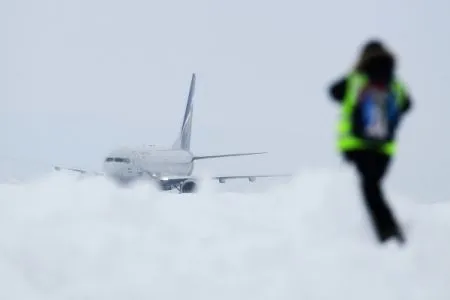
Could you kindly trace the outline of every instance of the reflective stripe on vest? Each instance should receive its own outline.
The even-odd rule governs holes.
[[[339,136],[338,141],[338,150],[343,151],[362,149],[365,149],[367,146],[363,140],[355,137],[352,134],[352,123],[351,119],[358,95],[367,82],[366,76],[358,73],[352,73],[347,80],[347,86],[341,109],[341,114],[340,121],[338,125],[338,132]],[[399,106],[403,106],[404,96],[404,89],[402,84],[395,80],[392,87],[396,96],[397,101],[399,101]],[[392,155],[396,152],[396,143],[392,141],[383,145],[380,150],[385,154]]]

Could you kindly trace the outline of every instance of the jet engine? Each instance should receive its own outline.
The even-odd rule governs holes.
[[[181,184],[180,191],[182,193],[193,193],[197,191],[197,183],[194,181],[190,180],[186,180]]]

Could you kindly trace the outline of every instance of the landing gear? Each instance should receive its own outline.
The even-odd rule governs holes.
[[[159,188],[163,191],[169,191],[173,189],[173,187],[171,185],[167,184],[161,182],[159,185]]]

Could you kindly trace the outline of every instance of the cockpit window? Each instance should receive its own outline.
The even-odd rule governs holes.
[[[130,159],[126,158],[116,157],[108,157],[104,160],[107,162],[117,162],[129,164],[130,163]]]

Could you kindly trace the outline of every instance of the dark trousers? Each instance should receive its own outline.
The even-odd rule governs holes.
[[[371,218],[371,221],[375,229],[379,242],[383,243],[391,238],[397,238],[400,242],[404,242],[403,234],[399,225],[389,206],[382,189],[382,181],[388,170],[391,160],[389,156],[374,151],[366,150],[346,152],[344,155],[347,161],[354,164],[358,172],[360,183],[360,187],[364,200],[365,205]]]

